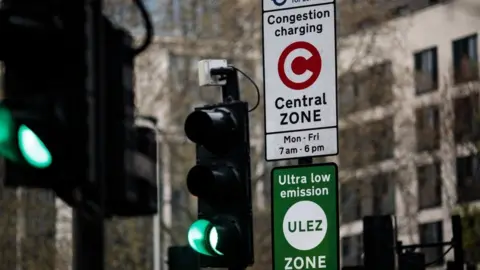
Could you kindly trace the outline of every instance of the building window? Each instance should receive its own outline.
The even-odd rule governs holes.
[[[354,266],[363,264],[362,259],[363,248],[363,244],[362,235],[357,235],[353,236],[344,237],[341,239],[341,243],[342,251],[341,249],[342,262],[342,266]]]
[[[354,73],[349,73],[340,77],[339,80],[340,87],[339,104],[340,114],[345,115],[353,112],[357,110],[358,104],[363,102],[361,96],[362,92],[361,86],[359,82],[358,75]]]
[[[478,63],[477,40],[477,34],[470,36],[453,41],[453,51],[454,73],[454,77],[455,83],[461,83],[476,80],[478,79]]]
[[[438,106],[428,106],[430,107],[421,108],[416,110],[416,127],[417,149],[419,151],[429,151],[434,150],[439,148],[440,139],[439,112]]]
[[[420,243],[423,244],[427,244],[434,243],[443,242],[443,232],[442,223],[440,220],[439,222],[427,223],[419,225]],[[434,247],[422,248],[422,251],[425,255],[425,261],[427,264],[432,263],[435,265],[440,265],[444,263],[443,249],[442,245],[438,247]]]
[[[203,1],[198,4],[196,17],[197,17],[198,31],[197,35],[201,36],[203,38],[212,38],[217,37],[220,33],[220,27],[223,25],[221,21],[221,14],[219,1]],[[237,29],[240,27],[235,25]]]
[[[394,144],[393,121],[392,116],[384,119],[350,127],[340,131],[340,145],[342,149],[340,156],[340,161],[343,166],[357,168],[368,165],[372,163],[382,161],[393,157]]]
[[[454,130],[455,142],[460,143],[474,141],[480,138],[479,123],[480,125],[479,94],[474,94],[469,96],[461,98],[455,99],[454,104],[454,111],[455,115],[454,124]]]
[[[393,93],[392,89],[393,85],[393,76],[392,65],[391,61],[384,61],[371,66],[368,70],[366,75],[368,94],[368,104],[370,107],[379,106],[387,104],[391,102],[393,98]]]
[[[365,159],[366,163],[365,165],[372,162],[377,162],[392,158],[393,158],[394,143],[393,120],[392,116],[384,119],[368,123],[365,128],[369,134],[365,137],[359,137],[359,139],[364,140],[368,142],[368,147],[365,153],[368,157]]]
[[[342,167],[347,167],[356,168],[360,167],[364,164],[366,164],[365,155],[366,154],[365,150],[368,144],[368,140],[362,140],[363,135],[359,135],[361,131],[363,134],[366,131],[357,126],[353,126],[346,129],[342,129],[340,132],[340,146],[342,150],[339,156]]]
[[[362,216],[362,210],[361,206],[360,199],[361,194],[360,193],[358,181],[354,180],[342,184],[340,190],[340,202],[341,211],[342,223],[347,223],[352,222],[361,218]]]
[[[372,206],[374,215],[395,215],[395,177],[394,173],[383,173],[374,176],[371,180],[371,184],[373,197]]]
[[[414,54],[415,76],[415,87],[417,95],[435,90],[438,86],[438,73],[437,52],[437,48],[435,47],[418,52]]]
[[[375,18],[368,17],[359,21],[356,25],[358,31],[366,30],[373,27],[378,24],[377,20],[373,19]]]
[[[344,115],[350,113],[357,111],[369,109],[369,108],[387,104],[392,101],[393,95],[392,93],[393,79],[392,65],[390,61],[385,61],[376,64],[361,71],[348,73],[340,77],[340,96],[339,100],[340,104],[340,113]]]
[[[417,166],[418,187],[418,206],[421,210],[433,207],[437,207],[441,206],[442,201],[441,194],[441,168],[439,163],[430,164],[418,167]]]
[[[460,157],[456,159],[457,188],[457,195],[459,203],[464,203],[474,201],[480,199],[480,182],[479,175],[478,158],[472,155],[465,157]]]
[[[169,60],[170,68],[171,91],[185,92],[189,92],[192,88],[197,86],[198,77],[196,73],[197,69],[198,58],[186,55],[182,55],[170,54]]]
[[[381,173],[371,177],[363,179],[352,179],[352,180],[342,184],[340,191],[341,211],[342,223],[344,224],[359,220],[364,216],[369,215],[393,215],[395,212],[395,173],[389,172],[391,173]]]
[[[393,17],[397,17],[407,15],[410,13],[410,7],[407,5],[401,5],[392,9],[392,15]]]

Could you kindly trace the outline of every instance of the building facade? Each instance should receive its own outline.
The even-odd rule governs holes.
[[[457,7],[454,1],[402,1],[388,4],[388,14],[378,21],[361,17],[356,31],[343,31],[341,9],[339,25],[339,62],[340,156],[319,158],[315,162],[334,161],[340,167],[341,245],[342,265],[360,265],[362,258],[362,216],[375,214],[390,214],[398,216],[399,238],[406,244],[416,242],[447,241],[451,238],[450,216],[458,203],[475,203],[480,201],[480,185],[475,175],[478,168],[476,143],[480,138],[480,132],[477,117],[479,110],[478,38],[480,18]],[[198,88],[196,62],[203,58],[225,58],[249,74],[261,87],[262,75],[259,18],[249,7],[254,5],[245,0],[244,14],[238,10],[238,20],[247,21],[237,39],[227,42],[209,37],[191,37],[196,33],[222,34],[220,28],[196,29],[199,25],[214,26],[215,19],[204,24],[200,16],[189,20],[182,17],[181,1],[165,0],[164,18],[160,16],[155,20],[173,22],[171,29],[161,31],[147,53],[138,58],[136,80],[137,104],[141,113],[155,115],[159,118],[160,162],[160,212],[153,226],[161,228],[156,236],[145,222],[138,224],[142,231],[150,231],[159,241],[144,240],[150,248],[147,253],[155,258],[155,270],[166,269],[166,252],[169,245],[186,244],[186,232],[196,214],[195,199],[186,191],[185,177],[188,170],[194,163],[194,146],[183,135],[183,121],[195,106],[219,101],[220,92],[213,88]],[[251,128],[253,164],[255,203],[257,211],[270,211],[270,170],[273,166],[294,164],[294,161],[264,163],[262,107],[252,115]],[[71,241],[71,211],[57,199],[55,236],[58,250],[66,250],[64,243]],[[254,89],[242,78],[242,96],[254,103]],[[440,258],[445,248],[425,250],[427,262]],[[202,13],[221,13],[219,6],[205,6]],[[8,241],[18,240],[17,234]],[[51,237],[52,231],[44,232]]]
[[[333,158],[340,166],[341,243],[342,265],[359,265],[362,260],[362,216],[376,214],[391,214],[397,216],[399,240],[408,243],[450,241],[452,236],[450,218],[459,203],[480,203],[477,156],[479,99],[478,40],[480,17],[468,13],[454,1],[436,1],[419,9],[408,9],[408,5],[397,7],[404,9],[397,17],[382,24],[372,26],[362,32],[343,37],[345,42],[359,42],[365,32],[377,32],[376,41],[371,50],[377,52],[373,55],[364,55],[364,61],[339,77],[339,99],[341,135],[340,156]],[[352,49],[339,51],[340,69],[357,56],[358,50]],[[447,247],[424,249],[427,263],[441,258]],[[450,252],[439,264],[452,257]]]
[[[349,16],[340,9],[338,61],[339,65],[340,155],[335,157],[317,158],[315,162],[334,161],[340,166],[341,241],[342,265],[360,264],[362,260],[362,217],[366,215],[389,214],[397,216],[398,238],[406,244],[416,242],[448,241],[451,237],[450,215],[454,212],[458,203],[474,203],[480,200],[479,185],[474,181],[477,163],[475,143],[478,139],[476,116],[478,112],[478,45],[477,36],[480,17],[465,12],[453,1],[405,1],[383,3],[385,12],[374,19],[358,18],[358,27],[344,31],[342,16]],[[171,131],[170,139],[164,134],[163,157],[163,203],[166,225],[178,229],[177,239],[164,240],[165,247],[176,241],[185,241],[185,233],[192,217],[187,214],[195,214],[195,201],[185,189],[185,173],[194,161],[179,157],[178,153],[192,153],[192,145],[185,139],[182,128],[183,122],[190,111],[179,108],[193,108],[196,104],[216,101],[210,89],[199,89],[196,80],[196,62],[202,58],[230,58],[230,63],[248,62],[246,69],[254,78],[258,84],[262,84],[261,48],[257,45],[235,59],[231,55],[239,55],[225,49],[207,50],[216,46],[197,43],[187,49],[185,38],[161,37],[156,40],[156,66],[159,89],[168,84],[171,97],[157,104],[156,110],[162,129]],[[254,183],[256,211],[270,211],[270,169],[275,166],[295,164],[295,161],[263,162],[263,115],[252,121],[251,134],[256,160],[253,165],[254,174],[261,178]],[[425,249],[427,263],[443,256],[444,248]],[[193,209],[188,213],[179,210],[188,205]],[[187,94],[194,103],[187,105]],[[176,138],[178,144],[172,144],[172,137]],[[146,77],[140,81],[150,82]]]

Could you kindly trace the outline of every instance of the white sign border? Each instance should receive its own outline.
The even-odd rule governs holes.
[[[330,156],[335,156],[339,154],[339,125],[338,121],[339,117],[338,98],[339,98],[338,89],[338,59],[337,52],[338,54],[337,29],[338,31],[336,18],[337,18],[337,0],[332,0],[326,3],[325,2],[316,4],[306,5],[300,5],[293,7],[282,8],[267,10],[264,9],[264,1],[267,0],[262,0],[262,72],[264,80],[263,79],[264,100],[263,98],[264,106],[264,153],[266,161],[276,161],[296,159],[304,158],[308,158]],[[336,88],[335,95],[337,104],[336,105],[337,122],[335,127],[336,129],[336,143],[337,145],[335,153],[331,153],[316,155],[311,155],[305,154],[294,157],[281,158],[273,159],[268,159],[267,154],[267,136],[272,133],[267,134],[266,129],[267,121],[266,104],[265,91],[266,93],[265,70],[265,41],[264,36],[265,36],[264,13],[273,13],[279,11],[290,10],[307,7],[311,8],[319,6],[329,5],[330,4],[334,4],[334,29],[335,37],[334,41],[335,51],[335,82]],[[327,129],[333,127],[324,127],[316,129],[309,129],[290,131],[282,132],[281,133],[288,133],[311,130],[318,130]],[[275,134],[280,132],[275,132]]]

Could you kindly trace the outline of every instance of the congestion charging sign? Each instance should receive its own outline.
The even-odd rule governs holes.
[[[338,172],[337,165],[333,163],[326,164],[284,167],[277,167],[272,170],[272,190],[271,194],[272,200],[272,236],[273,270],[298,270],[309,269],[313,270],[320,269],[339,270],[339,239],[338,204],[338,181],[337,176]]]
[[[334,155],[338,154],[338,128],[336,64],[335,2],[331,0],[263,0],[263,44],[265,105],[266,161],[308,157]]]

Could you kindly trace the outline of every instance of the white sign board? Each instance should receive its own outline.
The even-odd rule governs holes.
[[[263,46],[265,105],[266,161],[307,157],[334,155],[338,154],[338,132],[336,70],[336,55],[335,2],[322,0],[263,0]]]

